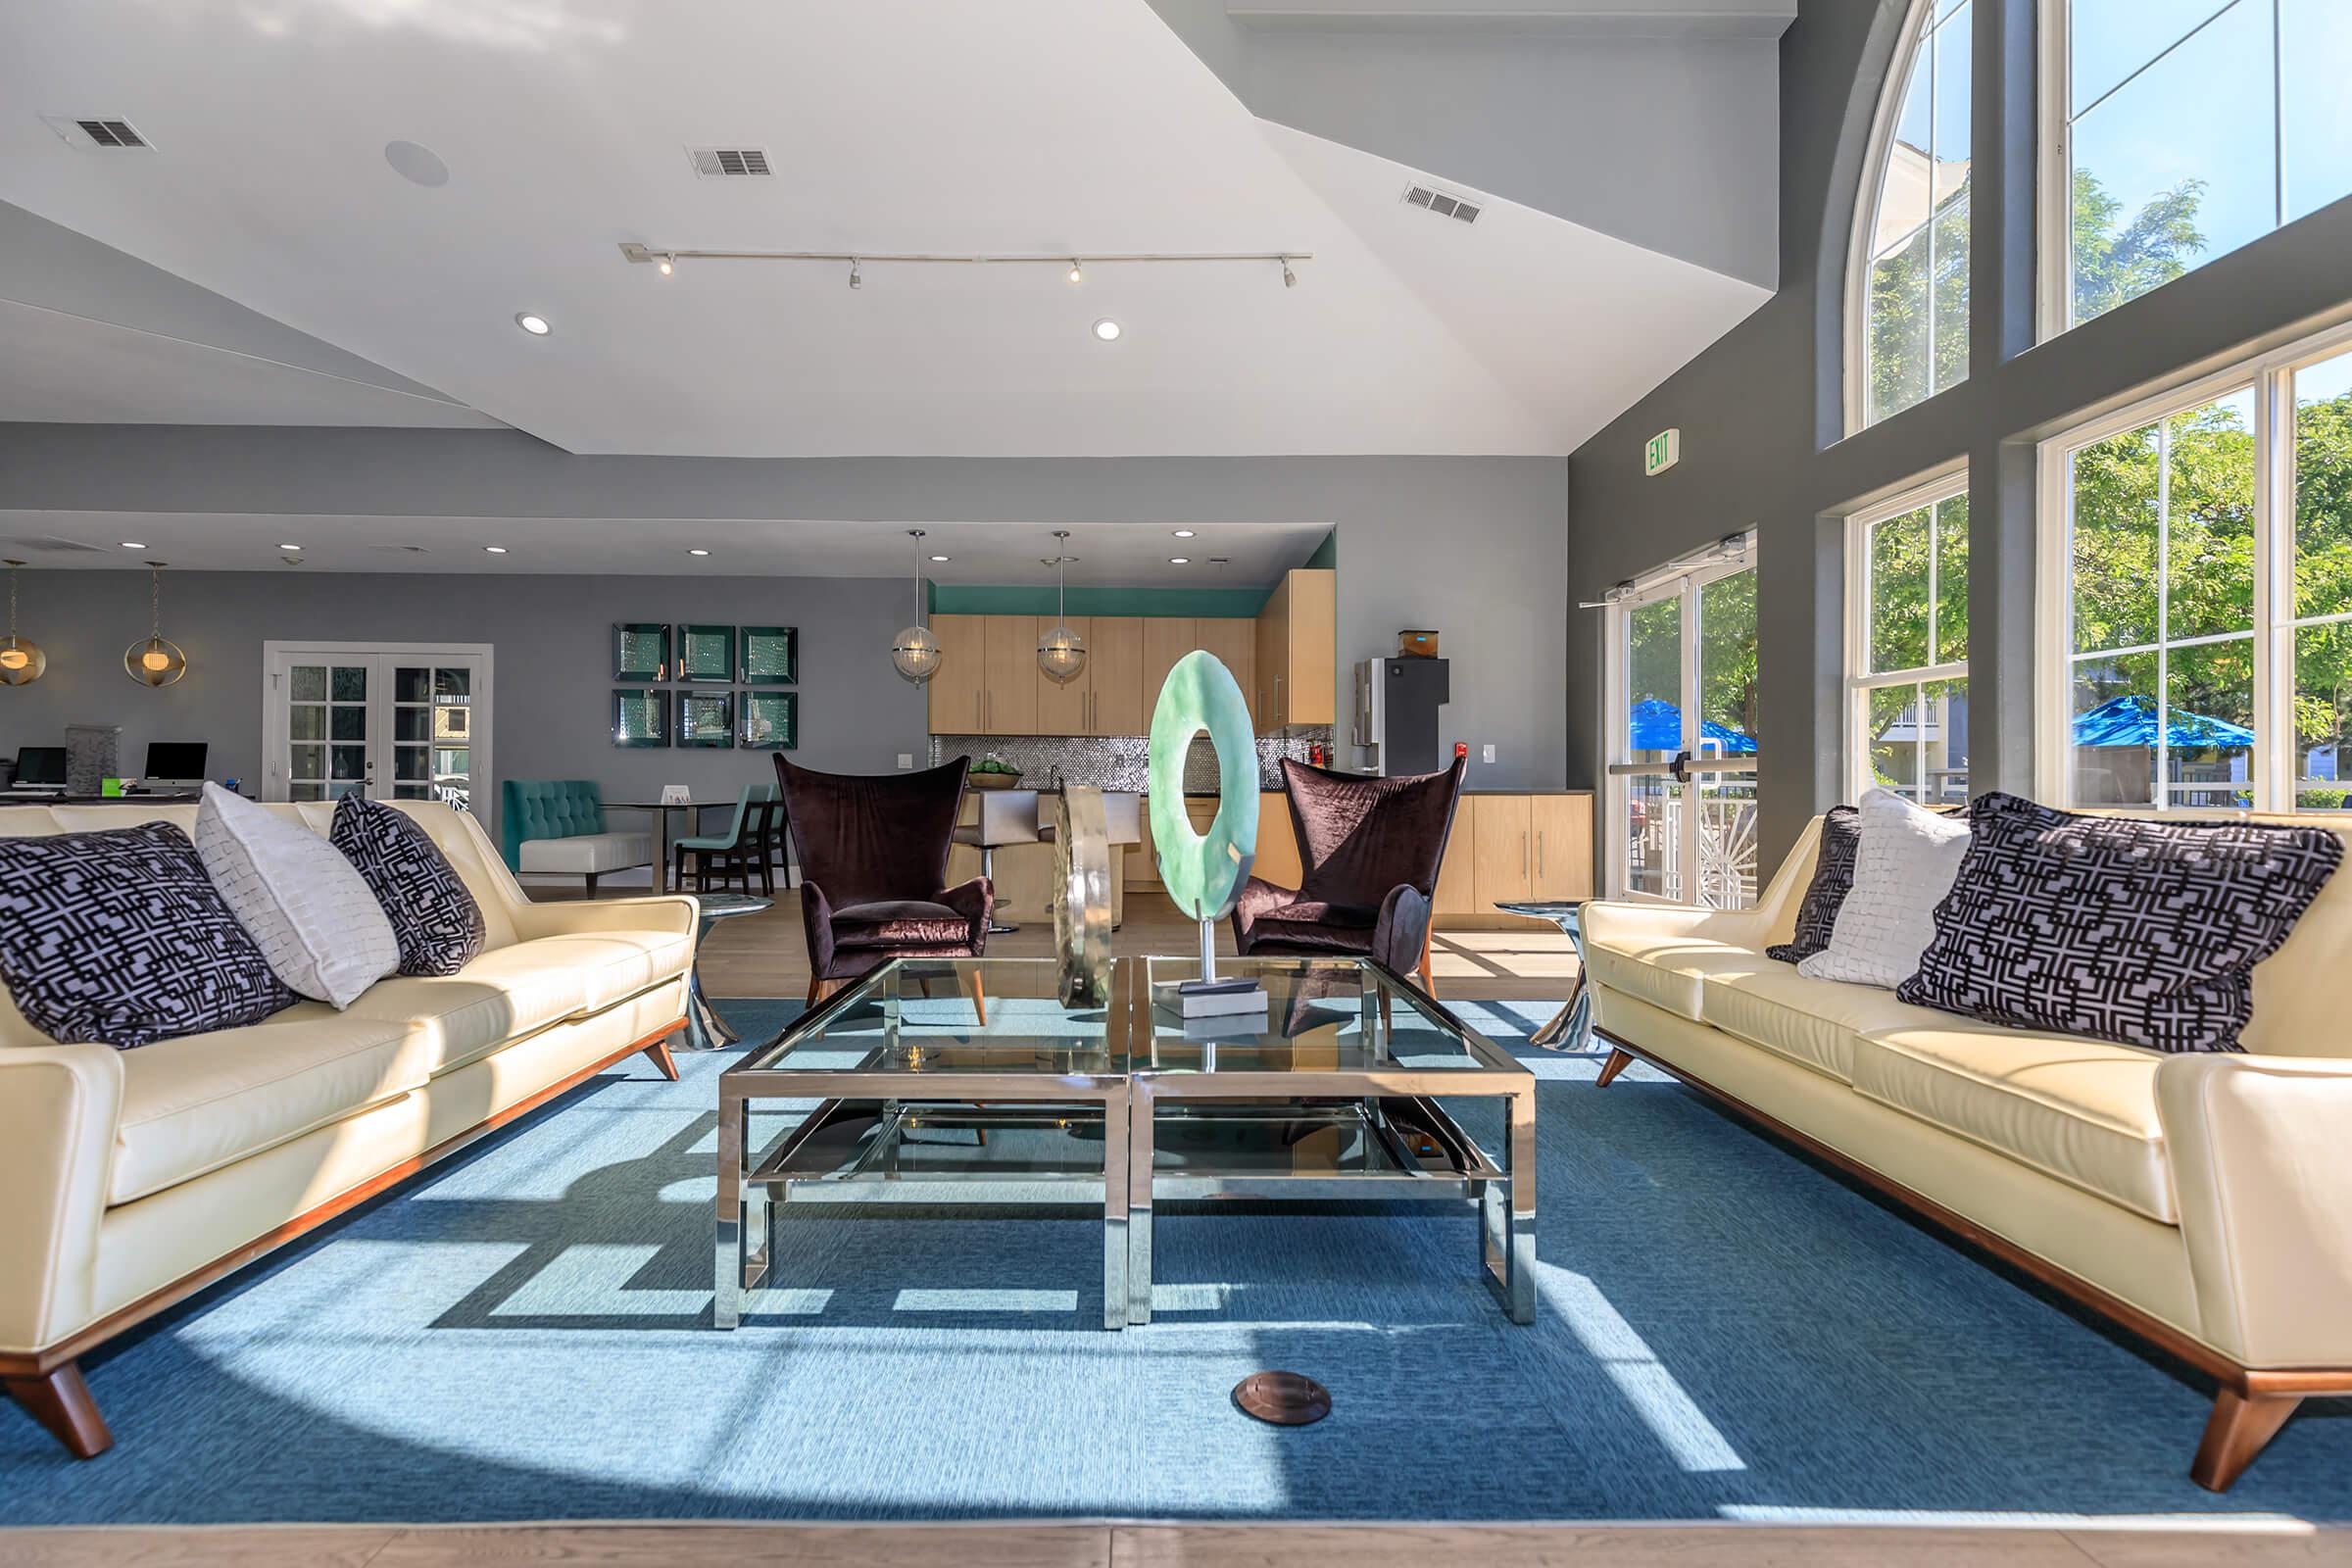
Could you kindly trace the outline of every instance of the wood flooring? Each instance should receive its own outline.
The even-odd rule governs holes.
[[[1551,1568],[1568,1564],[1638,1568],[2224,1568],[2352,1564],[2352,1531],[2260,1522],[2226,1528],[1987,1529],[1704,1525],[1437,1526],[989,1524],[917,1526],[627,1525],[393,1528],[380,1526],[0,1531],[0,1562],[16,1568],[500,1568],[504,1565],[556,1564],[602,1568],[1415,1568],[1461,1563],[1487,1568]]]

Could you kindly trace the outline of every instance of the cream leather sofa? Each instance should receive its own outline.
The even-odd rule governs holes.
[[[259,1025],[119,1051],[103,1045],[54,1042],[30,1029],[0,989],[0,1381],[75,1453],[88,1458],[112,1441],[74,1363],[81,1352],[487,1131],[639,1051],[674,1079],[665,1040],[682,1023],[698,908],[686,896],[546,905],[529,903],[472,817],[436,804],[399,803],[430,835],[479,903],[487,927],[486,949],[455,977],[382,979],[342,1012],[305,1001]],[[0,833],[47,835],[163,819],[192,827],[194,806],[0,807]],[[324,834],[331,806],[272,806]]]
[[[1716,911],[1616,902],[1586,904],[1581,929],[1599,1028],[1615,1050],[1601,1074],[1605,1086],[1636,1056],[1726,1102],[2213,1375],[2222,1386],[2191,1474],[2211,1490],[2226,1489],[2307,1395],[2352,1393],[2352,869],[2333,877],[2278,953],[2258,967],[2245,1054],[2165,1054],[2085,1039],[2003,1027],[1899,1003],[1891,992],[1806,978],[1762,951],[1787,940],[1812,875],[1821,823],[1814,821],[1751,910]]]

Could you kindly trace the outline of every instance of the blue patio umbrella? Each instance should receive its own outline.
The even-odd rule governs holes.
[[[1630,712],[1630,743],[1632,750],[1674,753],[1682,747],[1682,716],[1678,706],[1653,697],[1634,705]],[[1758,753],[1755,739],[1716,721],[1702,718],[1699,727],[1700,740],[1716,743],[1715,756],[1752,756]]]
[[[2079,747],[2156,747],[2159,706],[2151,696],[2126,693],[2075,717],[2072,727],[2073,743]],[[2247,749],[2256,742],[2252,730],[2226,720],[2175,709],[2165,717],[2169,741],[2175,748]]]

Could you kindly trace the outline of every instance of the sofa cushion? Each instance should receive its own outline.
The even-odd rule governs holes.
[[[1905,1000],[1995,1022],[2080,1034],[2168,1052],[2235,1052],[2252,1010],[2252,969],[2279,948],[2344,858],[2344,843],[2328,827],[2246,822],[2174,822],[2071,813],[1997,792],[1981,797],[1973,808],[1974,839],[1952,893],[1936,915],[1936,936],[1902,989]]]
[[[149,822],[129,827],[39,837],[0,837],[0,971],[24,1019],[54,1041],[130,1047],[256,1024],[296,1002],[216,888],[185,830],[167,822]]]
[[[692,936],[675,932],[613,930],[544,937],[494,950],[452,976],[403,977],[378,984],[352,1005],[351,1013],[406,1026],[417,1044],[427,1076],[437,1076],[484,1057],[510,1042],[569,1018],[600,1010],[683,972],[692,959]]]
[[[268,1149],[411,1091],[425,1081],[420,1059],[400,1023],[333,1011],[321,1003],[304,1003],[262,1024],[169,1040],[124,1054],[122,1109],[108,1201],[125,1203]]]
[[[1379,921],[1379,909],[1320,901],[1301,901],[1273,908],[1257,916],[1250,925],[1252,951],[1287,948],[1303,952],[1358,955],[1370,952]]]
[[[356,869],[388,919],[398,945],[398,973],[412,976],[455,974],[484,950],[487,929],[480,906],[447,858],[414,817],[354,792],[343,796],[330,822],[329,842]]]
[[[519,869],[525,873],[585,875],[597,874],[650,864],[652,857],[652,839],[647,833],[604,832],[560,838],[526,840],[519,846]]]
[[[2180,1223],[2154,1089],[2160,1054],[2107,1042],[1946,1021],[1871,1032],[1856,1047],[1852,1082],[1856,1092],[2162,1223]]]
[[[192,837],[208,875],[280,979],[297,994],[343,1007],[398,965],[402,951],[389,918],[369,885],[338,850],[306,826],[209,782],[205,784]],[[381,808],[405,826],[408,818]]]
[[[1777,961],[1793,964],[1829,947],[1838,913],[1851,888],[1860,832],[1859,813],[1854,807],[1838,806],[1828,811],[1822,820],[1813,873],[1796,914],[1789,942],[1769,947],[1766,954]]]
[[[1584,937],[1584,961],[1591,980],[1694,1021],[1702,1017],[1704,982],[1714,976],[1750,976],[1769,968],[1772,963],[1759,950],[1670,930],[1614,929],[1599,935],[1588,928]]]
[[[1951,886],[1968,847],[1969,823],[1934,812],[1888,790],[1873,789],[1858,806],[1860,833],[1851,886],[1837,914],[1829,947],[1799,961],[1800,972],[1809,977],[1893,989],[1916,970],[1921,955],[1936,938],[1936,908]]]
[[[1734,970],[1705,977],[1701,986],[1701,1020],[1785,1058],[1848,1084],[1852,1081],[1854,1055],[1860,1036],[1875,1030],[1950,1022],[1931,1010],[1904,1004],[1881,989],[1807,978],[1781,960],[1749,971]]]

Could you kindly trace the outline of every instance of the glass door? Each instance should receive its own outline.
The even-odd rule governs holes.
[[[487,781],[489,648],[478,646],[270,644],[265,655],[265,748],[262,799],[284,801],[329,801],[354,792],[375,799],[436,801],[466,811],[487,808],[474,789],[477,776]]]
[[[1743,907],[1753,903],[1757,887],[1755,772],[1757,722],[1755,578],[1751,546],[1653,580],[1619,597],[1608,606],[1607,807],[1611,887],[1616,897],[1717,907]]]

